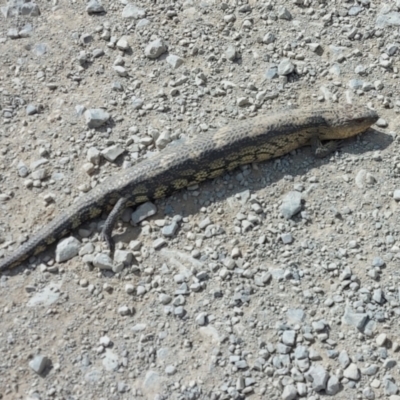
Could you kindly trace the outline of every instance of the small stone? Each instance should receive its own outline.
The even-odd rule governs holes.
[[[113,261],[110,257],[110,256],[104,253],[98,253],[94,258],[92,262],[94,266],[95,267],[101,269],[108,270],[112,270],[113,268]]]
[[[180,67],[184,62],[183,58],[180,57],[176,55],[170,54],[169,54],[166,59],[167,63],[170,64],[173,69],[176,69]]]
[[[281,396],[283,400],[292,400],[296,399],[297,395],[297,390],[295,386],[291,384],[285,386]]]
[[[116,45],[119,50],[126,51],[130,49],[130,44],[129,46],[128,38],[124,36],[117,41]]]
[[[128,3],[125,7],[122,13],[122,18],[129,19],[140,19],[145,17],[147,12],[143,9],[136,6],[132,4]]]
[[[287,8],[283,6],[279,6],[281,7],[278,7],[278,18],[281,19],[288,20],[288,21],[292,19],[292,15],[291,14]]]
[[[133,285],[129,283],[125,285],[125,291],[127,294],[131,294],[134,293],[135,290],[134,285]]]
[[[351,361],[346,350],[342,350],[339,354],[338,360],[342,368],[344,369],[349,365]]]
[[[227,59],[228,60],[233,61],[235,60],[237,55],[236,52],[236,47],[232,45],[229,45],[225,52],[225,56]]]
[[[165,369],[166,374],[168,375],[172,375],[176,373],[176,367],[172,365],[168,365]]]
[[[387,121],[382,118],[379,118],[376,122],[375,124],[379,127],[384,128],[386,128],[388,125]]]
[[[124,305],[125,306],[120,306],[118,309],[118,314],[120,314],[122,316],[126,316],[131,314],[131,309],[129,307]]]
[[[378,335],[376,339],[376,342],[379,347],[383,347],[385,344],[387,339],[387,335],[385,333],[381,333],[383,334]]]
[[[286,345],[290,346],[294,346],[294,345],[296,341],[296,332],[291,330],[287,330],[283,332],[282,337],[282,342]]]
[[[131,104],[132,104],[134,110],[136,110],[141,109],[144,103],[143,99],[140,98],[136,96],[132,96],[131,100]]]
[[[157,208],[154,204],[150,202],[146,202],[138,206],[131,216],[131,219],[134,225],[138,224],[145,219],[150,217],[156,214],[157,212]]]
[[[295,66],[291,61],[289,58],[285,58],[279,63],[278,68],[278,74],[281,76],[285,76],[290,74],[294,71],[295,67]]]
[[[125,150],[117,145],[113,145],[104,149],[101,153],[102,155],[106,160],[110,162],[114,162],[119,156],[123,154]]]
[[[156,59],[157,58],[167,51],[167,47],[165,43],[162,39],[156,39],[146,46],[145,50],[145,54],[148,58],[152,59]]]
[[[33,115],[37,113],[38,113],[38,109],[35,105],[31,104],[28,104],[26,108],[26,114],[29,115]]]
[[[366,325],[369,319],[368,314],[364,313],[355,313],[351,311],[347,306],[345,309],[344,317],[343,315],[342,319],[343,323],[356,327],[358,330],[362,331]]]
[[[40,355],[36,355],[29,363],[29,367],[35,372],[39,375],[41,374],[50,363],[50,361],[47,357]]]
[[[358,381],[360,378],[360,372],[356,364],[352,363],[343,371],[344,378],[345,377],[354,381]]]
[[[56,251],[56,262],[63,262],[68,260],[78,255],[81,244],[79,240],[74,237],[69,237],[64,239],[63,239],[57,244]]]
[[[326,394],[333,396],[333,395],[337,394],[340,390],[340,383],[339,379],[335,375],[331,375],[328,380],[326,388]]]
[[[165,244],[166,246],[166,242],[165,239],[161,238],[157,238],[159,239],[156,239],[153,243],[152,247],[157,250],[164,246]]]
[[[384,360],[383,364],[383,368],[390,369],[392,369],[395,365],[396,367],[397,361],[395,359],[391,358],[388,358]]]
[[[281,214],[287,219],[289,219],[300,211],[301,211],[302,205],[302,194],[296,191],[292,191],[288,193],[287,193],[285,197],[283,199],[282,204],[280,210]]]
[[[173,237],[176,233],[177,230],[179,226],[177,222],[178,221],[172,221],[172,223],[163,227],[162,230],[162,232],[163,236],[168,237]]]
[[[85,117],[86,123],[88,126],[88,128],[97,128],[103,125],[109,120],[110,116],[107,112],[102,109],[90,109],[85,111],[84,115]]]
[[[265,34],[262,40],[264,42],[262,43],[269,44],[275,42],[276,38],[276,37],[273,33],[269,32]]]
[[[86,7],[86,10],[88,14],[103,13],[105,10],[101,3],[101,1],[97,0],[90,0]]]
[[[312,387],[316,392],[326,389],[326,385],[330,376],[323,366],[316,364],[317,365],[312,365],[308,372],[305,374],[308,381],[312,382]]]

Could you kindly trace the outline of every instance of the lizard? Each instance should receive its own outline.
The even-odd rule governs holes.
[[[207,179],[213,179],[244,164],[260,162],[284,155],[303,146],[313,145],[316,157],[322,157],[334,151],[338,140],[349,138],[365,131],[378,120],[378,112],[361,106],[349,105],[343,106],[331,105],[324,108],[302,108],[283,111],[241,120],[217,130],[203,133],[182,143],[167,147],[152,157],[144,160],[129,168],[109,177],[83,196],[39,230],[26,242],[22,244],[0,261],[0,271],[16,267],[28,258],[44,251],[47,247],[65,236],[86,221],[99,217],[105,211],[111,211],[104,224],[101,234],[112,253],[114,249],[112,230],[117,220],[125,208],[167,196],[178,190],[197,184]],[[326,140],[328,144],[322,145]]]

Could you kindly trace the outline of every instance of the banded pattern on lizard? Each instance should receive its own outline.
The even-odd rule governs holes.
[[[322,141],[349,138],[367,130],[379,118],[375,111],[366,108],[348,105],[344,107],[333,106],[321,109],[299,109],[289,110],[239,121],[230,126],[224,127],[214,132],[204,133],[184,143],[168,147],[153,157],[145,160],[130,168],[108,178],[85,195],[43,227],[33,234],[27,242],[21,245],[13,252],[0,261],[0,271],[15,267],[31,256],[38,254],[86,221],[98,217],[105,210],[112,210],[105,223],[102,234],[111,250],[114,246],[111,235],[114,224],[125,207],[139,204],[151,200],[167,196],[173,192],[208,179],[214,178],[241,165],[255,162],[259,162],[284,155],[300,147]],[[319,147],[316,154],[321,156],[335,148],[328,143],[328,147]]]

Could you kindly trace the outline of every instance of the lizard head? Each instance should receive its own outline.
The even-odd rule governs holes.
[[[349,138],[365,131],[378,120],[379,117],[376,111],[365,107],[349,105],[338,108],[327,109],[324,114],[324,118],[326,123],[326,128],[320,132],[320,137],[322,140],[341,139]]]

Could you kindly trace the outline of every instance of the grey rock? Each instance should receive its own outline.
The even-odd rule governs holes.
[[[137,110],[142,108],[142,107],[144,103],[143,99],[142,99],[138,97],[134,96],[131,98],[131,102],[133,109]]]
[[[119,393],[124,393],[128,391],[129,387],[125,382],[121,382],[121,381],[117,383],[117,389]]]
[[[355,16],[357,15],[365,9],[361,6],[355,5],[351,7],[350,8],[348,11],[348,15],[351,16]]]
[[[101,151],[102,156],[108,161],[110,162],[114,162],[119,156],[123,154],[125,150],[117,145],[113,145],[111,146],[110,146]]]
[[[290,74],[294,71],[295,67],[295,66],[291,61],[289,58],[285,58],[279,63],[278,68],[278,74],[281,76],[285,76]]]
[[[400,189],[396,189],[393,194],[393,196],[394,200],[399,201],[400,201]]]
[[[140,8],[135,5],[131,4],[127,4],[124,8],[122,14],[122,18],[129,19],[140,19],[145,17],[146,16],[146,12],[144,9]]]
[[[265,78],[269,80],[271,80],[278,77],[279,76],[278,71],[278,66],[273,65],[268,68],[268,69],[265,73]]]
[[[292,15],[291,14],[287,8],[283,6],[279,6],[281,7],[278,7],[278,18],[281,19],[288,20],[288,21],[292,19]]]
[[[283,400],[291,400],[296,399],[297,395],[297,391],[296,386],[295,386],[291,384],[285,386],[281,396]]]
[[[145,219],[150,217],[156,214],[157,212],[157,208],[154,204],[150,202],[146,202],[137,207],[137,208],[132,214],[131,218],[132,222],[136,225]]]
[[[282,341],[285,345],[290,346],[294,346],[294,345],[296,341],[296,332],[292,330],[287,330],[283,332],[282,337]]]
[[[385,298],[382,289],[379,288],[379,289],[374,290],[372,298],[372,300],[379,304],[383,304],[385,302]]]
[[[269,44],[275,42],[276,38],[276,37],[273,33],[269,32],[265,34],[262,40],[264,42],[262,43]]]
[[[166,374],[168,375],[172,375],[176,373],[176,367],[172,365],[168,365],[165,369]]]
[[[26,24],[18,33],[20,38],[27,38],[31,36],[33,31],[33,28],[31,24]]]
[[[399,44],[397,43],[393,43],[386,46],[386,53],[390,56],[391,56],[395,55],[398,50]]]
[[[347,351],[343,350],[342,350],[339,355],[338,360],[342,368],[344,369],[349,365],[351,361],[348,355]]]
[[[383,118],[379,118],[376,122],[375,124],[379,127],[384,128],[386,128],[388,126],[388,122],[384,119]]]
[[[119,365],[119,359],[117,355],[112,350],[107,348],[105,352],[105,355],[102,361],[103,366],[106,371],[115,371],[118,369]]]
[[[136,25],[136,29],[140,29],[143,28],[147,26],[151,23],[151,21],[145,18],[143,18],[139,20]]]
[[[383,368],[387,369],[391,369],[396,366],[397,362],[396,359],[391,358],[387,358],[383,363]]]
[[[147,45],[145,49],[145,56],[151,59],[155,59],[157,58],[167,51],[167,47],[165,42],[161,39],[156,39]]]
[[[285,244],[291,244],[293,242],[293,238],[291,233],[285,233],[281,235],[282,242]]]
[[[400,26],[400,13],[393,11],[383,14],[379,14],[376,19],[375,26],[377,28],[381,28],[381,29],[393,26],[395,27]]]
[[[312,382],[312,387],[315,391],[319,392],[317,391],[325,390],[329,378],[329,374],[328,373],[323,366],[319,365],[320,364],[314,364],[305,375],[308,381]]]
[[[293,324],[295,324],[300,323],[304,321],[306,316],[304,311],[301,309],[288,309],[287,314],[286,312],[288,323]]]
[[[352,363],[343,371],[344,378],[345,377],[354,381],[358,381],[360,378],[360,372],[356,364]]]
[[[166,59],[167,63],[170,64],[173,69],[176,69],[180,67],[184,62],[183,58],[180,57],[176,55],[170,54],[169,54]]]
[[[146,389],[150,389],[155,390],[160,386],[161,382],[160,375],[155,371],[147,371],[143,384]]]
[[[113,268],[113,260],[108,255],[103,253],[98,253],[94,258],[92,262],[95,267],[101,269],[108,270],[112,270]]]
[[[175,235],[177,230],[179,226],[177,222],[178,221],[172,221],[171,224],[167,225],[162,228],[162,232],[163,236],[168,237],[172,237]]]
[[[103,125],[109,120],[110,116],[107,112],[102,109],[89,109],[84,112],[84,115],[88,128],[97,128]]]
[[[35,372],[39,375],[42,374],[45,369],[50,363],[50,359],[47,358],[47,357],[40,355],[36,355],[29,363],[29,367]]]
[[[105,10],[103,6],[102,5],[100,0],[90,0],[86,7],[86,10],[88,14],[103,13]]]
[[[369,366],[364,368],[361,368],[361,374],[363,375],[372,376],[376,374],[379,370],[379,366],[375,364],[373,364]]]
[[[385,379],[384,377],[383,383],[384,391],[386,395],[396,395],[398,391],[398,386],[390,379]]]
[[[237,51],[235,46],[231,45],[229,45],[225,52],[225,56],[228,60],[233,61],[235,60],[237,55],[236,51]]]
[[[57,245],[56,250],[56,262],[63,262],[68,260],[78,255],[81,244],[81,242],[77,239],[76,238],[71,236],[71,237],[66,238],[61,240]]]
[[[362,89],[363,84],[364,82],[362,80],[358,79],[351,79],[348,84],[349,88],[355,90]]]
[[[364,313],[355,313],[351,311],[352,310],[347,307],[346,306],[344,315],[342,318],[342,322],[348,325],[355,326],[358,330],[362,331],[366,325],[369,319],[368,314]]]
[[[325,391],[327,392],[325,393],[332,396],[337,394],[340,390],[340,382],[337,376],[333,375],[331,375],[328,380]]]
[[[288,193],[287,193],[285,197],[283,199],[282,204],[280,210],[281,214],[287,219],[289,219],[300,211],[301,211],[302,203],[302,194],[296,191],[292,191]]]
[[[37,113],[38,113],[38,109],[37,106],[36,106],[32,104],[28,104],[26,108],[26,114],[29,115],[33,115]]]
[[[114,263],[118,264],[123,263],[121,264],[127,265],[131,264],[133,259],[133,255],[130,251],[122,250],[117,250],[119,249],[115,250],[113,260],[114,258]]]
[[[373,390],[369,387],[365,387],[362,392],[363,398],[365,398],[367,400],[374,400],[375,398],[375,394]]]
[[[299,360],[308,358],[309,354],[308,348],[304,346],[297,346],[294,353],[295,358]]]

